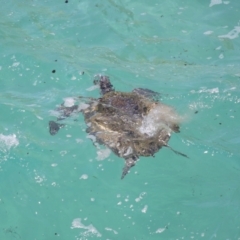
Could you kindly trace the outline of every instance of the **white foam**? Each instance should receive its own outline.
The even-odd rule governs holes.
[[[77,137],[76,142],[80,144],[83,143],[83,140],[79,138],[78,139]]]
[[[64,98],[64,106],[67,107],[72,107],[75,103],[75,99],[71,97],[67,98]]]
[[[194,102],[190,104],[189,103],[189,108],[193,110],[196,110],[200,108],[202,109],[207,108],[205,109],[209,109],[212,107],[210,106],[209,105],[202,102]]]
[[[219,89],[217,86],[216,88],[208,89],[204,88],[198,91],[199,93],[203,93],[204,92],[213,94],[218,93],[219,93]]]
[[[234,29],[229,32],[225,35],[223,35],[217,36],[220,38],[224,38],[233,39],[237,38],[240,33],[240,26],[235,26]]]
[[[114,234],[118,234],[118,232],[110,228],[106,227],[105,230],[108,231],[113,231]]]
[[[100,237],[102,236],[100,232],[98,232],[98,230],[91,224],[87,226],[85,225],[81,222],[81,218],[77,218],[73,220],[72,223],[71,229],[79,228],[84,229],[86,229],[86,231],[80,234],[83,235],[85,237],[94,237],[92,236]]]
[[[111,153],[110,149],[106,148],[107,149],[100,149],[97,151],[97,155],[96,159],[99,161],[101,161],[109,157]]]
[[[224,57],[223,53],[222,53],[219,55],[219,59],[223,59]]]
[[[88,179],[88,175],[87,174],[83,174],[79,179],[83,179],[84,180]]]
[[[141,210],[144,214],[145,213],[147,212],[148,206],[146,204],[143,209]]]
[[[20,62],[15,62],[11,65],[14,67],[15,67],[19,66]]]
[[[60,155],[63,156],[67,154],[67,151],[65,150],[61,151],[60,150]]]
[[[174,110],[174,109],[166,105],[162,104],[161,105],[157,105],[155,108],[151,109],[147,116],[144,116],[142,123],[142,124],[139,128],[140,133],[146,134],[149,136],[154,136],[160,129],[164,128],[168,130],[169,130],[169,134],[171,133],[171,129],[170,128],[174,125],[178,125],[181,121],[181,119]]]
[[[155,233],[161,233],[165,231],[167,229],[165,228],[158,228]]]
[[[88,91],[92,91],[99,88],[99,86],[98,85],[94,85],[86,89]]]
[[[138,202],[142,199],[145,194],[146,196],[146,192],[141,192],[143,193],[140,193],[139,197],[134,200],[137,202]]]
[[[49,110],[49,115],[55,117],[60,117],[60,115],[59,111],[53,110]]]
[[[42,117],[35,114],[35,115],[39,120],[43,120],[43,118]]]
[[[1,151],[5,152],[10,150],[13,147],[15,147],[19,145],[19,141],[16,136],[15,134],[10,135],[6,135],[0,134],[0,151]]]
[[[39,183],[41,187],[43,185],[43,181],[44,182],[47,180],[45,176],[46,175],[41,174],[41,176],[34,168],[34,173],[35,177],[34,178],[36,183]]]
[[[218,87],[210,89],[208,89],[205,87],[201,88],[201,89],[197,91],[195,90],[191,90],[190,92],[194,94],[195,93],[207,93],[214,94],[219,93],[219,88]]]
[[[211,7],[215,5],[222,4],[222,0],[211,0],[209,7]]]
[[[209,35],[213,33],[213,31],[207,31],[202,34],[206,35]]]
[[[85,109],[89,107],[89,104],[84,103],[80,103],[78,107],[78,111],[84,110]]]

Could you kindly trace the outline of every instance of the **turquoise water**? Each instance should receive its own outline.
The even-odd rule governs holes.
[[[189,0],[177,1],[113,1],[76,1],[10,1],[1,1],[0,16],[0,101],[0,239],[6,240],[17,239],[32,240],[65,239],[118,239],[136,240],[143,239],[240,239],[240,165],[239,136],[240,72],[240,4],[239,0],[227,1],[215,0],[193,1]],[[186,119],[181,126],[181,133],[173,135],[169,143],[174,148],[188,155],[189,159],[184,158],[167,149],[160,150],[154,158],[142,158],[123,181],[119,179],[125,161],[112,154],[99,153],[85,133],[85,124],[82,116],[65,121],[68,125],[53,137],[48,133],[48,121],[55,119],[51,111],[66,98],[77,96],[98,96],[98,90],[91,89],[94,75],[99,73],[109,75],[116,89],[128,92],[137,87],[149,88],[161,93],[163,102],[172,105]]]

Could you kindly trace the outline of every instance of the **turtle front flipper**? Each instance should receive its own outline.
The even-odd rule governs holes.
[[[137,159],[138,158],[132,157],[128,158],[126,158],[125,161],[125,165],[123,169],[121,179],[123,179],[128,173],[130,169],[130,168],[134,166]]]
[[[49,121],[49,131],[51,135],[53,135],[58,134],[56,133],[60,130],[59,129],[65,126],[64,124],[60,124],[54,121]]]
[[[149,89],[141,88],[137,88],[132,91],[133,92],[139,95],[149,99],[151,100],[158,101],[160,98],[160,93],[153,91]]]

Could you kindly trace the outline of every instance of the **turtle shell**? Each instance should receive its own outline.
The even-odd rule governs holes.
[[[88,128],[87,131],[90,134],[95,136],[98,142],[107,146],[116,154],[120,157],[125,158],[137,158],[140,156],[152,156],[163,146],[167,145],[170,136],[171,128],[163,126],[158,129],[157,128],[153,134],[148,134],[141,130],[144,121],[152,110],[158,108],[159,103],[151,100],[134,92],[128,93],[111,91],[105,94],[97,101],[93,101],[88,108],[83,111]]]

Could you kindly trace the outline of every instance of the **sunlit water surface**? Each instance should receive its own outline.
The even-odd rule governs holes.
[[[86,0],[52,1],[16,1],[1,1],[0,17],[0,152],[0,239],[46,240],[51,239],[73,240],[100,239],[125,239],[129,240],[150,239],[240,239],[240,107],[240,4],[239,0],[171,1]],[[97,149],[85,131],[86,127],[81,114],[64,121],[66,125],[55,137],[48,133],[48,121],[55,119],[53,112],[57,105],[76,96],[98,97],[99,93],[92,83],[95,73],[108,75],[117,90],[130,91],[138,87],[147,88],[161,93],[161,100],[175,108],[184,118],[179,135],[174,133],[168,145],[188,155],[189,159],[177,155],[165,147],[153,157],[141,158],[124,180],[120,179],[124,161],[102,147]]]

